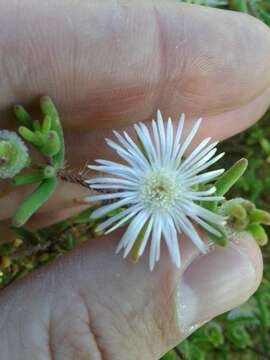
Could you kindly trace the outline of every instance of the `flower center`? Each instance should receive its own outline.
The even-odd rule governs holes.
[[[8,141],[4,140],[0,140],[0,166],[4,166],[11,162],[12,161],[12,157],[14,152],[14,150],[12,146]]]
[[[151,172],[144,177],[141,182],[139,186],[139,193],[140,199],[144,204],[147,207],[151,210],[170,210],[177,200],[180,194],[179,187],[177,183],[175,174],[173,174],[163,169],[159,169]]]

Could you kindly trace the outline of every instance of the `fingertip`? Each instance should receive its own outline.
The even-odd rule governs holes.
[[[253,280],[253,289],[255,292],[261,282],[263,273],[263,258],[261,248],[260,248],[255,240],[249,232],[244,232],[240,237],[234,236],[231,241],[232,241],[232,246],[235,246],[236,250],[240,252],[247,255],[247,260],[250,261],[254,268],[255,272],[255,277]]]
[[[190,265],[184,273],[180,281],[177,292],[178,292],[177,305],[179,317],[179,325],[183,332],[186,336],[196,329],[200,325],[218,315],[238,306],[247,300],[256,290],[261,282],[263,265],[261,251],[253,238],[249,234],[244,234],[240,237],[233,236],[228,246],[224,248],[216,247],[210,252],[205,255],[197,257]]]

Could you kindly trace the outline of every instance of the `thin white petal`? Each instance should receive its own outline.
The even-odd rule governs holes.
[[[106,230],[105,234],[108,234],[119,228],[121,226],[126,223],[135,216],[138,212],[142,210],[142,206],[135,206],[135,209],[129,213],[123,218],[120,220],[114,225],[110,228]],[[133,206],[132,208],[134,208]]]
[[[178,168],[178,173],[183,175],[181,176],[184,177],[190,177],[200,172],[201,167],[208,167],[208,160],[212,158],[215,154],[217,152],[217,148],[213,148],[215,149],[210,150],[204,157],[200,159],[196,162],[195,161],[188,165],[190,166],[187,168],[182,169],[181,166]]]
[[[177,153],[177,157],[176,161],[178,165],[179,164],[186,150],[190,144],[197,132],[200,126],[202,119],[200,118],[197,120],[196,121],[187,137],[180,148],[178,155]]]
[[[182,181],[182,185],[185,186],[189,186],[196,185],[209,182],[209,181],[214,179],[220,175],[226,170],[224,169],[220,169],[218,170],[210,171],[206,173],[201,174],[190,178],[191,179],[185,179]]]
[[[175,161],[175,159],[178,153],[180,146],[180,142],[183,131],[185,120],[185,115],[186,114],[182,113],[178,121],[178,124],[176,133],[174,141],[174,145],[172,155],[172,160]]]
[[[95,185],[91,185],[88,187],[94,190],[96,189],[99,190],[107,190],[105,189],[112,190],[116,189],[119,190],[136,190],[138,189],[138,185],[126,186],[127,185],[115,184],[107,184],[109,185],[103,184],[99,184]]]
[[[147,243],[149,239],[150,234],[152,230],[153,224],[153,217],[151,217],[147,225],[144,236],[142,242],[138,251],[138,256],[141,256],[143,253],[145,249]]]
[[[140,213],[136,215],[129,225],[124,235],[123,236],[121,241],[116,251],[117,253],[123,247],[125,248],[123,256],[124,258],[128,255],[134,244],[140,232],[147,220],[149,216],[145,211],[141,211]]]
[[[125,198],[129,197],[132,198],[137,195],[136,194],[135,192],[122,191],[124,192],[108,193],[95,195],[91,195],[84,197],[85,201],[89,202],[102,201],[116,199]]]
[[[152,123],[152,127],[154,140],[156,151],[157,156],[159,164],[161,161],[161,151],[160,140],[159,136],[158,129],[156,121],[153,120]]]
[[[182,163],[179,168],[179,170],[183,171],[185,169],[190,166],[190,165],[192,161],[202,150],[209,142],[212,139],[209,137],[205,139],[192,151],[192,152]]]
[[[128,204],[132,204],[132,202],[130,198],[125,198],[112,204],[102,206],[94,211],[93,212],[90,217],[92,219],[97,219],[116,209],[120,208]]]
[[[183,195],[184,198],[189,200],[204,201],[219,201],[224,200],[224,197],[222,196],[200,196],[196,194],[196,192],[192,193],[187,194],[187,193]]]
[[[160,143],[161,145],[161,160],[164,165],[164,160],[166,148],[166,140],[164,124],[162,116],[160,110],[158,110],[157,113],[157,124],[159,132]]]
[[[134,127],[137,134],[145,150],[146,156],[147,157],[149,162],[148,165],[156,162],[157,161],[157,157],[155,149],[153,145],[152,140],[150,136],[149,132],[147,128],[144,123],[139,123],[139,125],[135,124]]]
[[[121,211],[117,214],[113,216],[106,220],[102,223],[97,226],[96,231],[99,232],[104,230],[114,223],[120,219],[125,218],[126,220],[126,216],[132,214],[136,214],[141,208],[141,207],[137,205],[128,208]]]
[[[139,167],[143,170],[148,167],[148,165],[144,158],[140,155],[138,155],[134,153],[130,153],[117,144],[113,141],[109,139],[106,139],[107,144],[116,151],[119,156],[121,157],[133,167],[135,167],[133,168]]]
[[[117,177],[113,178],[102,177],[100,178],[93,178],[85,181],[85,183],[89,184],[89,188],[94,189],[128,189],[133,190],[138,188],[138,184],[137,181],[131,181],[126,179],[118,178]]]
[[[190,167],[192,164],[192,169],[195,165],[197,167],[199,166],[198,163],[201,164],[205,163],[205,162],[213,156],[217,150],[216,145],[217,147],[218,141],[212,143],[207,146],[195,156],[192,160],[190,164]],[[211,155],[208,154],[211,152]]]
[[[199,162],[193,165],[192,166],[189,170],[185,171],[182,172],[182,176],[186,178],[187,177],[189,177],[194,176],[194,175],[199,173],[209,167],[216,162],[222,158],[225,154],[224,152],[214,157],[208,161],[207,157],[208,158],[212,157],[216,149],[214,149],[212,155],[210,151],[209,155],[208,153],[205,158],[200,160]]]
[[[192,241],[199,249],[201,252],[206,253],[208,248],[207,247],[207,246],[200,237],[199,235],[192,224],[184,214],[178,213],[179,219],[179,223],[184,232]]]
[[[165,241],[171,258],[174,264],[179,268],[180,268],[181,262],[180,253],[177,235],[176,229],[172,219],[168,216],[166,220],[164,222],[163,232]]]
[[[164,163],[167,164],[171,157],[171,153],[173,149],[173,127],[171,118],[169,118],[167,123],[166,134],[166,145],[164,157]]]
[[[155,265],[156,259],[157,249],[159,241],[160,243],[161,237],[161,223],[159,218],[157,216],[154,220],[151,243],[150,250],[149,264],[150,270],[151,271],[153,270]]]
[[[136,175],[136,173],[133,169],[129,168],[126,166],[118,164],[119,165],[113,166],[106,166],[96,165],[98,166],[93,165],[89,166],[90,169],[113,175],[115,175],[134,182],[134,181],[138,181],[137,180],[140,172],[138,170]]]
[[[113,131],[114,134],[118,140],[131,154],[135,154],[147,163],[147,161],[143,154],[139,148],[135,143],[129,136],[126,132],[123,133],[124,137],[117,132],[118,131]]]
[[[193,214],[192,219],[195,221],[205,229],[209,232],[216,236],[220,237],[222,236],[221,232],[216,229],[212,226],[197,216]]]
[[[201,196],[206,196],[214,194],[216,190],[216,187],[214,186],[213,185],[210,189],[202,191],[193,191],[185,193],[185,195],[195,194]]]
[[[98,177],[100,178],[92,178],[88,180],[85,181],[86,183],[91,184],[100,184],[104,183],[105,184],[110,183],[114,183],[128,185],[133,185],[134,183],[134,181],[130,181],[125,179],[121,179],[116,177],[114,178],[102,177]]]
[[[184,207],[187,214],[191,216],[194,214],[199,216],[205,220],[206,220],[219,225],[223,225],[224,223],[224,217],[209,210],[202,207],[191,201],[187,201],[183,200],[182,202],[182,206]]]

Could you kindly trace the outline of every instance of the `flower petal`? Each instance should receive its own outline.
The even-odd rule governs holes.
[[[177,153],[176,163],[179,164],[180,164],[182,157],[196,134],[200,126],[202,119],[200,118],[197,120],[196,121],[187,137],[180,148],[178,154]]]
[[[178,219],[180,227],[184,230],[183,231],[192,241],[199,249],[202,253],[206,253],[208,249],[207,245],[205,244],[197,232],[192,224],[184,214],[180,213],[178,213]]]
[[[142,242],[138,251],[138,256],[141,256],[143,253],[145,249],[147,243],[149,239],[149,237],[153,227],[153,216],[151,216],[147,225],[143,238]]]
[[[150,270],[151,271],[153,270],[155,265],[158,249],[161,239],[161,232],[162,228],[161,227],[161,222],[158,216],[156,216],[154,220],[151,243],[150,250],[149,264]]]
[[[121,200],[114,203],[102,206],[97,209],[91,214],[90,219],[96,219],[100,218],[105,215],[112,211],[122,207],[128,204],[134,204],[134,202],[132,202],[130,198],[123,198],[125,199],[121,199]]]
[[[140,211],[134,218],[129,225],[120,242],[118,246],[117,245],[116,253],[117,253],[123,248],[125,248],[123,256],[124,258],[128,255],[136,240],[142,228],[148,219],[149,218],[149,214],[144,211]]]
[[[137,205],[135,205],[121,211],[117,214],[111,217],[103,222],[97,226],[96,231],[98,232],[102,231],[106,229],[111,225],[121,219],[125,220],[122,222],[125,222],[129,220],[132,216],[136,215],[136,213],[142,209],[142,207]],[[106,233],[108,233],[112,231],[118,227],[122,225],[118,222],[114,227],[106,231]]]

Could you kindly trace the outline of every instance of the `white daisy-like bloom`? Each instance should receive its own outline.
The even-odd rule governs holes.
[[[175,130],[170,117],[165,124],[160,111],[157,111],[157,120],[153,120],[150,132],[143,122],[134,125],[139,142],[138,146],[127,133],[120,134],[114,131],[117,142],[106,139],[107,144],[124,160],[125,164],[106,160],[95,160],[98,165],[88,166],[92,170],[109,174],[109,177],[90,178],[87,182],[90,188],[104,193],[87,196],[85,200],[91,202],[103,201],[108,202],[95,209],[91,215],[91,219],[99,219],[118,209],[120,210],[100,223],[96,230],[109,233],[127,223],[127,228],[119,243],[116,252],[124,248],[124,258],[128,255],[133,247],[139,235],[141,239],[138,250],[137,257],[141,256],[151,238],[149,262],[151,271],[160,257],[160,250],[161,240],[165,241],[172,261],[179,268],[181,264],[179,241],[183,232],[204,254],[207,250],[208,246],[201,238],[193,224],[196,223],[209,232],[217,236],[222,236],[216,227],[224,225],[224,217],[201,206],[201,202],[218,201],[224,198],[215,195],[215,186],[202,190],[199,185],[207,184],[223,173],[224,169],[202,172],[220,159],[224,154],[215,155],[217,151],[217,142],[210,143],[211,138],[205,138],[185,159],[184,155],[200,126],[201,118],[196,121],[188,135],[182,140],[185,114],[182,114]]]

